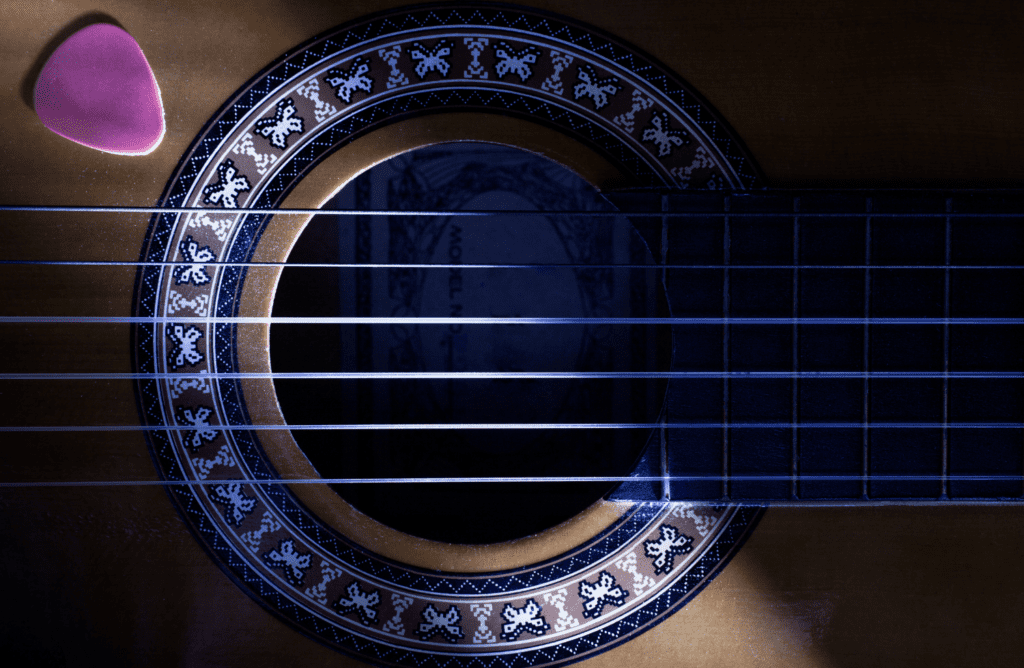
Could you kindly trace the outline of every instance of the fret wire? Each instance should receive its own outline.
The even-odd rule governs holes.
[[[950,285],[951,273],[950,269],[951,257],[952,229],[950,214],[952,210],[952,198],[946,198],[945,239],[944,304],[943,346],[943,376],[942,397],[943,405],[942,409],[943,419],[941,465],[942,479],[941,483],[940,498],[948,498],[948,487],[949,459],[950,453],[948,424],[950,407],[949,402],[950,335],[949,323],[950,319]]]
[[[172,380],[198,379],[221,380],[269,379],[294,380],[419,380],[568,379],[759,379],[934,379],[947,377],[946,372],[912,371],[740,371],[522,371],[507,372],[499,371],[448,371],[370,372],[366,371],[264,372],[167,372],[145,373],[121,372],[20,372],[0,373],[0,380]],[[948,372],[948,378],[971,379],[1024,379],[1024,372],[976,371]]]
[[[663,411],[658,433],[660,448],[661,488],[661,496],[662,500],[667,501],[671,499],[671,482],[672,478],[669,474],[669,466],[667,440],[668,437],[666,424],[664,419],[665,415],[665,411]]]
[[[795,320],[799,317],[799,295],[800,229],[798,214],[800,207],[800,197],[793,197],[793,262],[794,266],[792,278],[792,315]],[[791,473],[792,477],[790,493],[792,499],[798,499],[800,491],[798,480],[799,470],[799,432],[795,427],[792,431]],[[799,325],[794,322],[792,329],[792,368],[795,373],[799,373]],[[792,387],[792,423],[799,423],[799,376],[795,375],[791,379]]]
[[[660,450],[660,468],[662,477],[661,488],[661,498],[666,501],[671,498],[671,481],[669,477],[669,465],[667,435],[667,431],[664,425],[667,417],[667,407],[663,407],[660,417],[661,427],[658,431]],[[669,294],[667,274],[668,266],[668,218],[663,214],[669,210],[668,195],[663,195],[661,199],[661,206],[662,210],[660,243],[661,277],[662,288],[665,295]]]
[[[703,430],[724,428],[725,422],[681,422],[617,423],[605,422],[601,423],[370,423],[348,424],[305,424],[289,425],[253,424],[209,425],[210,430],[233,431],[466,431],[470,430],[491,431],[591,430],[668,429]],[[0,426],[0,433],[171,432],[189,432],[197,430],[193,425],[25,425],[21,426]],[[875,423],[851,422],[794,423],[790,422],[729,422],[728,429],[896,429],[905,430],[942,428],[942,422]],[[948,423],[949,429],[987,429],[1000,430],[1024,428],[1024,423]]]
[[[521,325],[525,324],[542,325],[723,325],[779,325],[792,324],[815,325],[859,325],[864,324],[889,325],[925,325],[944,324],[947,319],[939,317],[907,317],[845,318],[841,317],[807,318],[731,317],[720,318],[708,317],[535,317],[412,316],[408,317],[339,316],[335,317],[247,316],[228,317],[222,316],[0,316],[0,324],[289,324],[352,325],[399,325],[404,324],[427,325],[491,325],[498,324]],[[963,325],[1023,325],[1024,318],[998,318],[967,317],[948,319],[950,324]]]
[[[723,314],[725,318],[723,325],[722,361],[724,374],[728,373],[730,369],[730,333],[728,320],[730,315],[730,270],[729,265],[731,257],[731,236],[729,211],[730,207],[730,200],[728,194],[723,201],[724,214],[723,219],[723,263],[725,267],[723,271]],[[722,455],[723,464],[722,498],[727,501],[730,497],[730,486],[729,475],[731,471],[729,422],[730,418],[730,385],[728,374],[723,376],[723,424],[722,429],[723,451]]]
[[[863,368],[865,372],[863,388],[864,397],[863,402],[863,415],[864,425],[862,439],[862,483],[861,496],[865,500],[870,498],[870,487],[869,483],[870,467],[870,435],[868,426],[870,415],[870,376],[866,375],[870,368],[870,325],[871,265],[871,245],[872,197],[866,197],[865,207],[867,215],[865,219],[865,253],[864,294],[863,361]]]
[[[702,269],[725,269],[726,265],[716,264],[582,264],[578,263],[526,264],[456,264],[434,263],[316,263],[212,261],[200,263],[204,266],[271,268],[391,269],[541,269]],[[191,266],[198,263],[183,260],[163,261],[75,260],[0,260],[0,265],[19,266],[115,266],[168,267]],[[959,270],[1024,270],[1024,265],[916,265],[873,265],[874,269],[926,270],[946,269]],[[730,265],[729,269],[766,270],[784,270],[807,269],[835,270],[866,269],[868,265],[808,265],[775,264],[771,265]]]
[[[554,211],[522,210],[441,210],[429,211],[326,209],[304,208],[236,208],[182,207],[75,206],[21,205],[0,205],[0,212],[45,213],[111,213],[134,214],[168,214],[213,213],[219,215],[324,215],[341,217],[461,217],[492,218],[514,216],[621,218],[661,218],[661,211],[619,211],[570,210]],[[989,212],[985,213],[965,212],[951,212],[953,218],[1024,218],[1024,212]],[[942,218],[944,213],[872,212],[875,218]],[[863,213],[847,212],[807,212],[798,214],[798,218],[842,218],[861,217]],[[732,217],[750,218],[778,215],[778,212],[769,211],[757,212],[745,211],[729,213]],[[672,213],[672,218],[706,218],[714,215],[707,212],[681,211]],[[739,193],[724,196],[736,197]]]

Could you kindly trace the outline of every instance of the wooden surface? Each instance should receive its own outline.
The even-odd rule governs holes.
[[[1024,51],[1018,43],[1024,8],[1017,3],[990,3],[983,8],[943,2],[883,3],[633,3],[619,2],[530,3],[589,22],[641,47],[666,63],[700,91],[743,138],[771,185],[1020,185],[1024,178]],[[771,509],[746,545],[713,584],[673,618],[629,643],[587,662],[586,666],[708,666],[1019,665],[1024,643],[1024,584],[1018,562],[1024,543],[1024,508],[887,508],[868,509]],[[257,0],[253,2],[13,2],[0,5],[0,203],[149,205],[155,202],[178,159],[205,121],[236,88],[285,50],[334,25],[400,3]],[[6,604],[0,626],[0,648],[19,665],[234,665],[308,662],[341,666],[355,663],[293,632],[251,601],[215,566],[185,529],[163,491],[156,487],[6,489],[0,492],[0,564]],[[123,26],[143,47],[161,85],[168,131],[161,147],[147,157],[105,155],[69,142],[44,129],[25,100],[41,57],[72,24],[99,13]],[[4,434],[2,480],[152,480],[156,475],[140,434]],[[7,315],[128,315],[134,268],[0,267],[0,313]],[[146,216],[2,214],[2,259],[136,259],[147,223]],[[0,325],[0,371],[129,371],[128,329],[113,325]],[[131,384],[112,381],[44,383],[0,382],[0,424],[135,424]]]

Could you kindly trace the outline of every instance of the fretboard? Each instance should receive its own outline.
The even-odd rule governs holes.
[[[668,387],[661,434],[653,439],[634,476],[614,493],[613,498],[733,501],[867,502],[902,499],[941,501],[1021,499],[1024,441],[1024,191],[773,191],[754,193],[624,192],[608,196],[621,211],[638,214],[632,219],[661,263],[673,324],[672,378]]]

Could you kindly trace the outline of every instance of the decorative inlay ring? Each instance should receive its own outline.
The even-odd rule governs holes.
[[[138,380],[137,393],[143,424],[180,429],[148,431],[150,448],[163,479],[204,483],[170,486],[170,496],[200,543],[252,598],[307,635],[360,658],[380,664],[418,666],[540,666],[575,661],[623,641],[658,622],[696,594],[717,573],[752,528],[759,510],[637,503],[603,533],[552,560],[509,571],[473,574],[434,573],[384,559],[340,535],[299,502],[287,485],[262,482],[280,478],[264,455],[258,431],[222,427],[251,425],[241,381],[203,376],[239,371],[238,325],[201,319],[238,316],[246,268],[218,263],[251,262],[272,214],[237,214],[237,208],[274,209],[321,160],[370,130],[416,115],[463,110],[513,115],[557,129],[593,149],[642,184],[697,188],[746,188],[758,182],[751,164],[714,114],[673,75],[647,57],[594,30],[539,12],[487,6],[402,9],[332,30],[289,52],[240,89],[201,131],[171,178],[158,206],[206,208],[200,213],[154,215],[142,252],[142,261],[180,263],[139,269],[133,315],[159,319],[132,329],[135,372],[174,375],[170,380]]]

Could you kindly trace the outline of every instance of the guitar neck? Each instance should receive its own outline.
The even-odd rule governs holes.
[[[618,192],[608,197],[631,218],[663,266],[663,281],[673,320],[674,356],[661,434],[634,473],[640,479],[624,484],[614,498],[835,502],[1007,500],[1021,498],[1024,332],[1024,302],[1020,290],[1024,252],[1024,194],[1020,191],[772,190],[754,193],[674,192]]]

